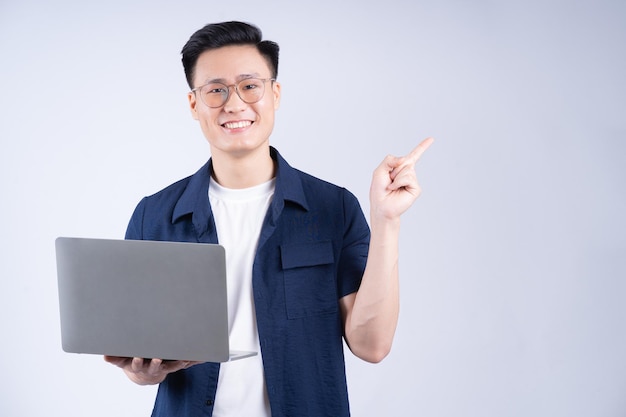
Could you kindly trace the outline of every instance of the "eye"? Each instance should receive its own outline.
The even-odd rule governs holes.
[[[228,89],[225,85],[219,84],[206,84],[202,89],[203,94],[210,95],[220,95],[227,94]]]
[[[260,87],[260,82],[257,80],[245,80],[240,84],[239,89],[242,90],[252,90],[256,89]]]

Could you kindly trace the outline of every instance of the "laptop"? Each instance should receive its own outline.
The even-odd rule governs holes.
[[[62,346],[65,352],[127,357],[135,357],[207,362],[225,362],[256,355],[250,351],[231,351],[229,344],[226,270],[224,249],[222,245],[212,244],[60,237],[55,240]]]

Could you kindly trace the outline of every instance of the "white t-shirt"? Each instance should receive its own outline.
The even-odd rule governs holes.
[[[209,190],[209,197],[215,220],[219,243],[225,247],[228,292],[229,340],[232,350],[258,351],[256,356],[221,364],[213,415],[217,417],[252,416],[271,416],[268,398],[266,391],[252,289],[252,269],[262,224],[274,192],[275,180],[247,189],[228,189],[219,185],[211,178]]]

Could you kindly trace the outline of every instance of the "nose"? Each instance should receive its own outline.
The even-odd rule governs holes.
[[[243,110],[247,105],[241,98],[237,89],[236,86],[229,86],[229,95],[224,106],[224,111],[229,112],[235,112]]]

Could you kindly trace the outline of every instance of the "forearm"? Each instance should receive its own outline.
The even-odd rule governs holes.
[[[360,288],[351,298],[346,300],[352,305],[346,307],[345,337],[350,348],[355,355],[367,361],[379,363],[390,351],[398,319],[399,307],[398,256],[399,218],[393,220],[381,219],[372,219],[370,245],[368,259]]]

